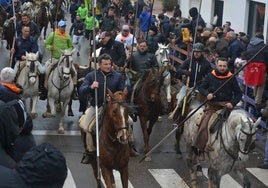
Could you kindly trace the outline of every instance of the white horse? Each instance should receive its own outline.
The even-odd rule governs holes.
[[[243,180],[243,187],[250,187],[250,183],[245,172],[245,163],[248,159],[248,154],[252,149],[252,144],[256,138],[257,125],[261,122],[261,117],[254,123],[245,110],[241,109],[233,109],[227,119],[221,126],[218,130],[213,133],[210,133],[210,143],[214,149],[214,151],[209,151],[205,156],[207,161],[209,165],[208,172],[208,184],[209,188],[215,187],[219,188],[220,186],[221,177],[226,174],[233,170],[237,173],[239,177]],[[185,143],[186,149],[187,159],[187,163],[190,170],[192,182],[192,187],[198,187],[196,180],[197,176],[196,172],[201,170],[195,153],[193,147],[197,136],[198,130],[196,123],[203,111],[201,107],[199,110],[184,123],[184,131],[182,137],[181,143]]]
[[[39,93],[39,79],[38,74],[44,72],[42,67],[39,61],[38,60],[38,52],[36,53],[27,53],[26,51],[26,60],[25,62],[21,62],[17,65],[22,66],[18,69],[21,69],[17,78],[17,83],[22,86],[23,90],[23,92],[22,97],[25,99],[30,98],[30,103],[31,113],[32,118],[36,118],[38,115],[36,109]]]
[[[171,83],[171,75],[169,71],[170,60],[169,57],[169,45],[164,45],[159,43],[158,46],[159,47],[155,54],[158,64],[161,70],[166,69],[163,74],[164,80],[163,84],[164,90],[166,94],[167,101],[170,105],[171,99],[171,87],[170,89]]]
[[[48,103],[47,110],[43,115],[44,118],[49,117],[56,117],[56,109],[55,104],[61,104],[62,101],[62,106],[60,116],[60,121],[58,131],[60,134],[64,134],[63,118],[65,114],[66,108],[71,98],[72,93],[74,88],[74,84],[71,75],[71,71],[73,68],[73,63],[72,54],[74,53],[75,49],[71,51],[67,50],[60,50],[61,54],[61,56],[57,64],[52,70],[48,77],[47,83],[48,95]]]

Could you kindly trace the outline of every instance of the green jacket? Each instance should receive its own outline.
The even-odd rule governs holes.
[[[73,44],[71,38],[71,36],[67,33],[66,33],[62,36],[60,36],[59,32],[57,29],[54,36],[54,34],[54,32],[51,32],[45,42],[45,45],[46,49],[50,50],[50,49],[53,44],[54,48],[52,56],[54,58],[59,59],[61,55],[60,53],[60,49],[63,50],[67,50],[65,49],[72,50],[74,49]],[[53,42],[53,37],[54,37],[54,41]]]
[[[86,25],[86,30],[93,30],[93,18],[94,20],[93,16],[88,17],[90,16],[86,16],[85,21],[84,21]],[[99,23],[97,19],[95,17],[95,28],[98,27],[99,27]]]
[[[84,7],[79,7],[77,11],[77,15],[78,15],[84,20],[86,17],[88,13],[88,9],[86,7],[82,8]]]

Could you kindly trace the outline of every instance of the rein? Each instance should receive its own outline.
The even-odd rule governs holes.
[[[58,64],[57,66],[57,70],[59,74],[58,76],[60,79],[60,81],[64,81],[65,83],[65,81],[62,77],[61,73],[69,75],[70,74],[72,73],[64,73],[62,69],[62,71],[59,70],[59,66],[61,62],[63,62],[64,59],[66,58],[67,64],[68,62],[69,64],[69,60],[70,59],[65,57],[67,56],[68,57],[72,55],[70,55],[65,55],[62,59]],[[55,88],[58,89],[59,93],[59,102],[60,100],[60,95],[63,89],[67,87],[68,85],[69,87],[70,82],[70,78],[67,83],[61,87],[58,87],[55,83],[53,79],[52,78],[52,83]],[[53,70],[53,74],[54,76],[54,72]]]
[[[115,129],[114,136],[117,137],[118,132],[125,129],[126,130],[130,129],[127,127],[129,126],[126,126],[118,128],[113,128]],[[118,101],[112,101],[111,104],[119,104],[121,106],[126,107],[126,103],[127,104],[125,101],[121,101],[122,100]],[[114,142],[119,142],[117,138],[114,138],[111,134],[107,132],[107,134],[109,138],[111,141],[111,142],[116,143]]]

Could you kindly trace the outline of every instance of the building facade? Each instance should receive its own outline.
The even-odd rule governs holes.
[[[231,21],[231,28],[235,30],[235,32],[243,32],[248,33],[250,37],[254,36],[256,32],[262,32],[266,40],[267,38],[268,32],[267,28],[268,24],[268,8],[266,8],[266,4],[268,7],[268,0],[177,0],[181,7],[183,17],[189,17],[188,10],[192,7],[197,7],[197,8],[201,7],[200,12],[202,16],[207,23],[207,25],[211,25],[214,22],[217,26],[221,26],[227,21]]]

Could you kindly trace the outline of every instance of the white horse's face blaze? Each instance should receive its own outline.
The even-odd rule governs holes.
[[[63,50],[65,51],[61,51],[62,55],[59,61],[59,65],[57,65],[61,67],[60,70],[61,68],[60,72],[61,70],[63,80],[68,80],[71,76],[71,70],[73,61],[72,56],[73,51]]]
[[[167,66],[168,66],[169,60],[169,53],[170,53],[169,49],[169,45],[158,44],[158,48],[159,47],[155,54],[156,56],[156,58],[160,67]]]
[[[239,147],[239,154],[238,158],[243,161],[247,160],[248,158],[248,154],[251,150],[251,147],[255,140],[256,140],[257,122],[255,123],[249,118],[246,119],[248,120],[243,120],[241,117],[241,122],[240,126],[238,126],[236,130],[237,132],[237,140]]]
[[[35,53],[26,53],[26,69],[28,76],[29,82],[30,84],[34,84],[36,81],[37,76],[38,62],[39,64],[38,59],[38,51],[35,55]]]

